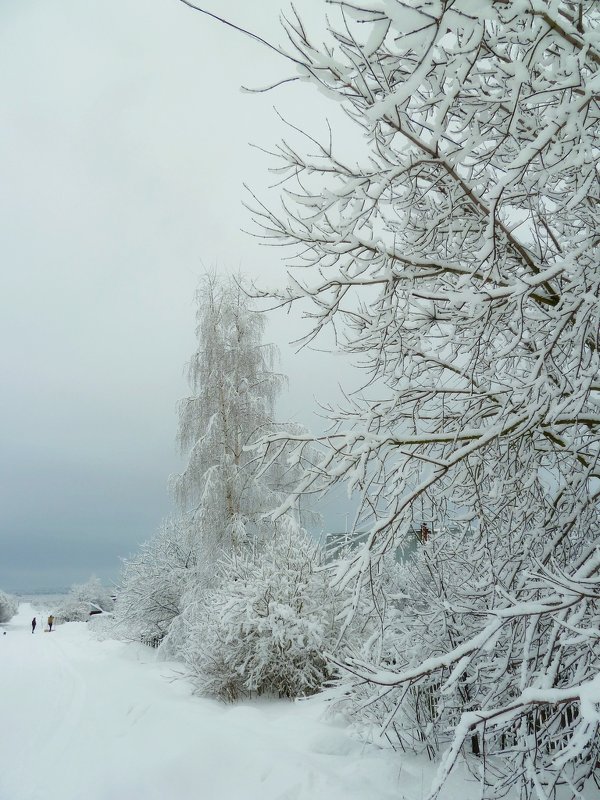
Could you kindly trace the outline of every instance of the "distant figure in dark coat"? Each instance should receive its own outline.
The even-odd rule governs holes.
[[[54,618],[52,614],[48,618],[48,628],[51,633],[52,630],[52,626],[54,622]]]
[[[31,624],[32,628],[32,634],[34,633],[37,623],[36,618],[35,616],[32,620]]]

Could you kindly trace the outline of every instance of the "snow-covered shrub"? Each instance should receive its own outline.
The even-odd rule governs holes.
[[[16,613],[18,608],[18,604],[15,598],[8,594],[0,590],[0,623],[7,623]]]
[[[197,549],[193,530],[181,520],[167,520],[161,527],[157,534],[150,540],[143,544],[137,554],[125,561],[113,614],[114,632],[119,638],[131,639],[155,646],[159,644],[168,632],[173,621],[181,612],[181,597],[195,581],[197,569]]]
[[[76,621],[86,621],[92,613],[111,611],[113,606],[113,601],[109,591],[105,588],[97,577],[93,576],[85,583],[73,585],[67,596],[57,609],[54,615],[57,623]]]
[[[328,577],[321,567],[319,550],[305,532],[290,524],[268,542],[237,554],[223,564],[219,587],[208,600],[202,599],[195,603],[191,594],[183,620],[187,632],[180,651],[193,674],[199,692],[232,701],[244,695],[268,693],[282,697],[296,697],[316,692],[332,676],[332,667],[325,654],[333,648],[339,625],[336,621],[339,602],[334,592],[328,588]]]

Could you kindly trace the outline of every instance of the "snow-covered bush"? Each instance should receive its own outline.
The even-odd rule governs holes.
[[[119,638],[130,639],[157,646],[166,635],[174,619],[180,614],[182,597],[189,587],[195,583],[197,568],[197,546],[193,530],[181,520],[167,520],[151,540],[143,544],[137,554],[125,561],[113,613],[114,632]]]
[[[0,590],[0,623],[6,623],[16,614],[18,607],[18,603],[14,597]]]
[[[86,583],[73,585],[67,596],[57,608],[54,615],[57,623],[76,621],[86,621],[91,613],[112,611],[113,603],[109,590],[105,588],[97,577],[93,576]]]
[[[316,692],[333,674],[326,655],[334,646],[339,627],[336,617],[340,604],[338,597],[328,586],[328,575],[323,571],[318,548],[303,530],[288,523],[272,540],[231,557],[222,566],[220,584],[212,596],[195,604],[191,595],[183,619],[186,631],[181,653],[190,669],[199,692],[232,701],[244,695],[268,693],[282,697],[296,697]]]

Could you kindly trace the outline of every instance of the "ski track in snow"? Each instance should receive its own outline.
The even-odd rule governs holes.
[[[32,636],[29,623],[34,614],[44,622],[46,618],[24,602],[12,622],[0,627],[7,635],[0,635],[0,800],[405,800],[421,800],[432,776],[432,765],[417,759],[403,765],[396,754],[358,743],[343,724],[319,719],[324,704],[317,698],[302,703],[262,702],[228,705],[192,696],[188,681],[174,679],[177,665],[157,662],[155,652],[141,645],[93,639],[86,623],[67,623],[48,635],[40,625]],[[449,792],[447,796],[467,798],[475,787],[461,783],[459,795]]]

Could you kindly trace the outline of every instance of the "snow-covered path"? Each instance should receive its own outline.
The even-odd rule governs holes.
[[[409,797],[423,777],[403,771],[391,754],[355,742],[343,726],[319,721],[320,701],[296,704],[277,702],[229,706],[192,696],[185,680],[172,680],[174,665],[156,662],[154,652],[144,647],[112,641],[94,641],[85,623],[65,624],[49,635],[40,624],[33,636],[29,630],[34,608],[23,603],[17,616],[0,630],[0,687],[0,800],[227,800],[401,800],[407,788]]]

